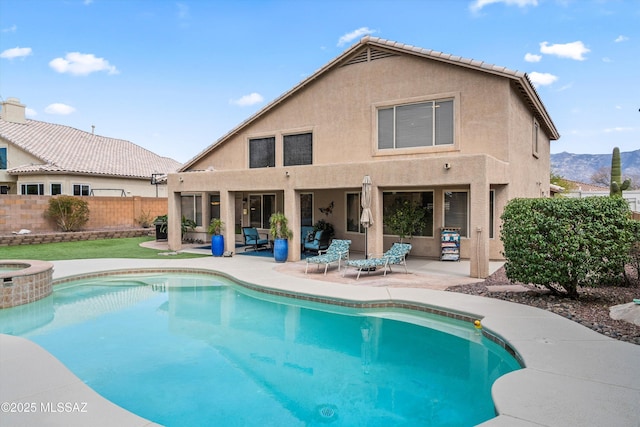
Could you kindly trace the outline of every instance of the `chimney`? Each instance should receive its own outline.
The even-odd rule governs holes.
[[[25,105],[21,104],[18,98],[9,98],[4,102],[2,104],[2,111],[0,112],[0,116],[4,121],[15,123],[22,124],[26,123],[25,116]]]

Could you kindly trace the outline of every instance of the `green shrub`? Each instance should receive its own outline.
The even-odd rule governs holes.
[[[599,197],[581,199],[561,198],[531,199],[514,199],[508,203],[502,216],[503,223],[501,237],[504,245],[505,271],[510,280],[541,285],[555,293],[577,298],[577,286],[594,286],[618,282],[624,278],[624,266],[628,262],[633,239],[632,222],[627,202],[620,198]]]
[[[89,211],[88,202],[79,197],[64,195],[60,195],[50,199],[46,213],[47,217],[54,221],[57,227],[64,232],[79,231],[89,221]]]

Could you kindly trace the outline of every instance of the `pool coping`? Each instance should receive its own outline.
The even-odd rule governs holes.
[[[481,319],[485,330],[509,343],[524,362],[525,368],[505,375],[494,383],[492,394],[498,415],[481,426],[563,426],[570,425],[593,426],[609,425],[624,426],[640,426],[640,372],[637,368],[640,357],[640,346],[615,340],[547,311],[499,300],[424,288],[410,288],[324,282],[320,280],[294,277],[276,271],[274,260],[237,256],[230,258],[209,257],[179,260],[137,260],[109,259],[54,262],[54,281],[96,272],[137,271],[149,268],[180,269],[197,269],[220,272],[242,282],[270,292],[312,296],[321,300],[345,300],[359,303],[386,302],[424,307],[436,307],[450,313],[464,313]],[[66,401],[91,403],[90,413],[35,413],[7,418],[20,424],[56,422],[64,420],[64,425],[108,425],[141,426],[157,425],[125,410],[102,398],[78,379],[58,361],[40,347],[22,338],[0,334],[0,402],[27,402],[36,398],[38,402]],[[26,360],[38,363],[38,370],[27,370]],[[46,367],[46,381],[36,375]]]

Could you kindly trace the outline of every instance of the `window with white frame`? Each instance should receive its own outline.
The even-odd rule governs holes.
[[[249,139],[249,168],[256,168],[275,167],[275,137],[266,137],[262,138]]]
[[[346,231],[349,232],[364,233],[364,227],[360,224],[361,211],[360,192],[356,193],[346,193],[346,205],[347,209],[346,216]]]
[[[378,149],[394,149],[454,145],[454,111],[452,98],[445,100],[438,100],[388,107],[378,109]]]
[[[21,184],[21,194],[24,195],[44,195],[44,184],[40,183],[32,183],[30,184]]]
[[[460,237],[468,237],[468,191],[444,191],[444,227],[455,227],[460,228]]]
[[[62,194],[62,184],[58,183],[51,183],[50,186],[50,192],[52,196],[54,195],[58,195]]]
[[[266,229],[270,228],[269,221],[272,214],[275,213],[275,194],[255,194],[249,196],[249,222],[251,227]]]
[[[87,184],[73,184],[73,195],[76,196],[89,196],[90,194],[90,186]]]
[[[425,214],[424,217],[425,222],[423,229],[415,233],[414,236],[433,236],[433,223],[434,195],[433,191],[425,191],[421,192],[383,192],[383,211],[385,215],[393,210],[394,206],[406,202],[414,204],[423,209]],[[386,226],[383,229],[385,234],[393,234]]]
[[[181,213],[184,218],[191,220],[195,222],[196,226],[202,226],[202,195],[181,195]]]
[[[312,165],[312,150],[313,146],[312,141],[312,133],[303,133],[301,134],[287,135],[283,136],[283,140],[284,166],[308,165]]]
[[[5,147],[0,147],[0,170],[3,170],[7,169],[7,148]]]

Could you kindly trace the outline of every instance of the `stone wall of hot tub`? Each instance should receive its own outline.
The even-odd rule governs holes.
[[[52,292],[52,286],[53,264],[45,261],[19,260],[0,260],[0,309],[7,308],[29,303],[49,296]]]

